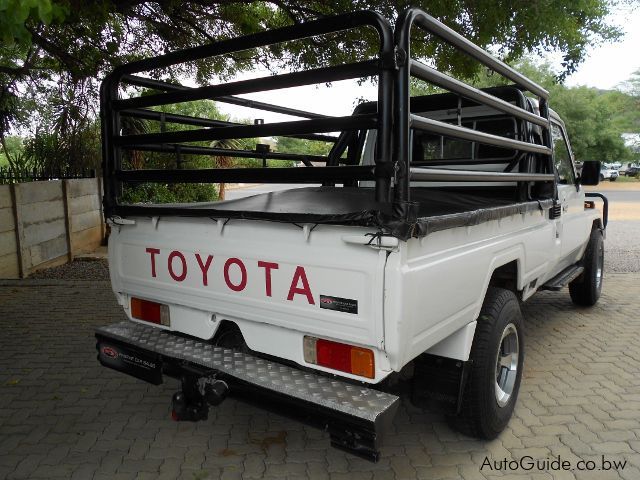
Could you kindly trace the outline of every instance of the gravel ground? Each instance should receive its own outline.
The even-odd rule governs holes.
[[[77,280],[109,280],[109,273],[108,264],[105,259],[93,259],[89,260],[75,260],[70,263],[55,267],[38,271],[30,275],[29,278],[34,279],[54,279]]]
[[[610,222],[607,228],[607,234],[605,242],[605,272],[610,273],[619,273],[640,272],[640,222],[636,221],[616,220]]]

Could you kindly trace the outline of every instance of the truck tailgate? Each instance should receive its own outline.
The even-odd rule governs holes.
[[[109,242],[110,266],[113,288],[126,310],[131,295],[169,305],[171,312],[171,329],[209,339],[222,319],[241,320],[353,343],[383,348],[382,292],[386,252],[364,246],[344,242],[341,237],[368,233],[364,228],[319,225],[315,228],[282,223],[242,220],[225,221],[206,218],[163,217],[158,219],[135,218],[132,225],[114,225]],[[265,330],[240,327],[249,347],[254,348],[265,342]]]

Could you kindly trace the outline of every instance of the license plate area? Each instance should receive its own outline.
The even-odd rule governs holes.
[[[155,385],[162,384],[162,357],[156,353],[132,347],[113,340],[98,337],[97,347],[98,353],[98,360],[104,366],[127,374]]]

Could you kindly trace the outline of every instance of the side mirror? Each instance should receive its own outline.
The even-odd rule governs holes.
[[[579,180],[582,185],[598,185],[600,180],[601,161],[583,161],[582,171]]]

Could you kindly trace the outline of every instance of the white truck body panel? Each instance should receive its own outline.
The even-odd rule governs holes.
[[[210,340],[222,320],[229,320],[238,324],[250,349],[304,364],[302,339],[305,334],[373,348],[376,355],[377,381],[390,372],[383,354],[384,336],[382,297],[386,251],[351,243],[350,237],[361,237],[367,230],[349,227],[319,226],[310,233],[294,225],[270,222],[234,221],[221,228],[212,219],[162,218],[155,226],[151,219],[137,218],[134,225],[115,226],[109,241],[109,256],[113,287],[131,319],[128,308],[130,295],[170,305],[171,330]],[[357,300],[357,314],[325,309],[320,306],[320,295]],[[274,263],[269,275],[259,262]],[[229,282],[236,290],[230,288],[225,277],[226,270]],[[153,273],[152,256],[155,260],[155,277]],[[157,249],[154,256],[146,249]],[[247,272],[243,276],[239,261]],[[207,258],[213,257],[207,269]],[[229,259],[235,259],[225,268]]]
[[[136,219],[133,225],[115,225],[109,244],[113,287],[130,318],[129,299],[133,296],[169,304],[172,330],[204,339],[212,338],[222,320],[236,322],[251,350],[283,358],[314,369],[332,371],[304,361],[303,336],[310,335],[373,349],[376,367],[375,379],[365,379],[341,372],[343,376],[376,383],[430,349],[453,359],[468,360],[475,323],[494,269],[511,262],[517,262],[517,286],[526,300],[542,284],[582,256],[597,210],[584,211],[584,194],[573,186],[559,186],[564,214],[556,220],[548,220],[548,211],[530,212],[470,226],[438,231],[420,239],[401,241],[391,237],[382,237],[381,249],[367,244],[374,232],[362,227],[320,225],[313,229],[283,223],[237,220],[224,224],[205,218]],[[320,295],[357,300],[357,314],[322,309]],[[268,271],[260,262],[276,263]]]

